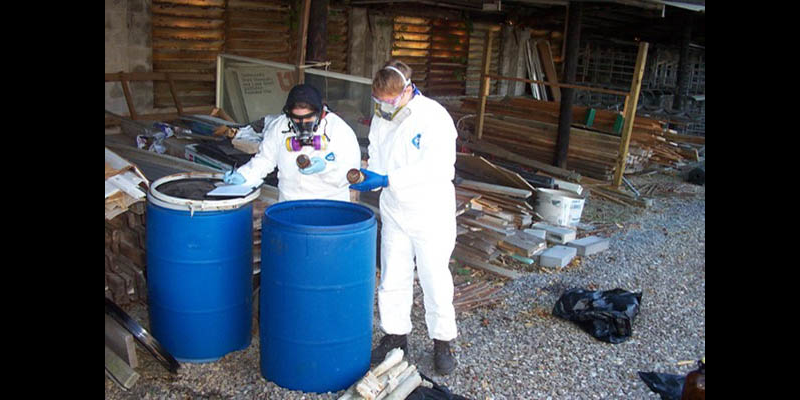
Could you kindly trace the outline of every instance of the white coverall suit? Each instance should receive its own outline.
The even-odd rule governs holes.
[[[369,138],[369,170],[389,177],[389,186],[383,188],[380,197],[381,229],[381,276],[378,291],[378,304],[382,329],[386,334],[405,335],[412,330],[410,315],[412,304],[415,256],[418,276],[423,290],[426,324],[430,338],[445,341],[453,340],[457,334],[453,301],[454,288],[448,261],[455,246],[456,230],[454,176],[456,130],[451,117],[440,104],[417,93],[405,106],[401,113],[410,111],[410,115],[399,123],[374,116],[371,123]]]
[[[328,141],[326,148],[322,150],[316,150],[311,146],[303,146],[300,151],[288,151],[285,143],[287,138],[295,135],[289,130],[289,118],[283,114],[271,121],[265,126],[264,137],[255,156],[247,163],[236,170],[248,180],[263,178],[278,167],[278,176],[279,202],[306,199],[321,199],[350,201],[349,183],[346,178],[347,172],[353,168],[361,168],[361,154],[359,145],[355,134],[348,124],[337,115],[329,111],[320,123],[315,135],[327,135]],[[326,161],[325,169],[320,172],[306,175],[301,173],[295,159],[301,154],[306,154],[309,158],[320,157]]]

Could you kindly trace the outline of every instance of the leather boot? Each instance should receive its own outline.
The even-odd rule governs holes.
[[[450,351],[449,341],[442,341],[434,339],[434,364],[436,372],[442,375],[447,375],[455,369],[456,365],[456,361]]]
[[[379,344],[371,353],[371,360],[370,362],[371,366],[378,364],[384,360],[387,353],[395,348],[401,348],[406,354],[408,350],[407,335],[397,335],[387,334],[381,339]]]

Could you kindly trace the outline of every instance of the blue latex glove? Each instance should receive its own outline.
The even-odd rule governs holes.
[[[238,185],[245,183],[246,180],[244,176],[237,172],[232,170],[225,173],[223,177],[223,181],[227,184]]]
[[[299,169],[302,174],[308,175],[320,172],[324,170],[326,166],[326,162],[322,158],[318,157],[311,157],[310,160],[310,165],[303,169]]]
[[[385,187],[389,184],[388,180],[388,176],[379,174],[376,173],[363,168],[359,170],[366,176],[363,182],[356,184],[350,185],[350,188],[355,190],[362,191],[370,191],[379,187]]]

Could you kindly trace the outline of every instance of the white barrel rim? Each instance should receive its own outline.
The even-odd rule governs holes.
[[[244,197],[231,199],[215,200],[197,200],[185,199],[167,195],[158,191],[157,187],[164,183],[184,179],[209,178],[214,178],[223,179],[224,173],[198,172],[186,172],[165,176],[152,182],[148,191],[148,199],[154,204],[165,208],[184,211],[190,211],[191,213],[205,211],[219,211],[236,209],[254,200],[260,196],[260,188],[255,189],[252,193]]]

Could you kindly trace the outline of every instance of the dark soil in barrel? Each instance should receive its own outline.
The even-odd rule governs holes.
[[[182,199],[197,200],[205,200],[209,197],[205,195],[217,187],[216,183],[222,182],[222,179],[204,178],[191,178],[163,183],[157,187],[158,191],[166,195]]]

